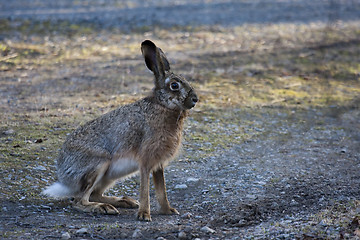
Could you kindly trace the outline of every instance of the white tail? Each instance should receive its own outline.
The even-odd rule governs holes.
[[[73,191],[68,187],[62,184],[63,183],[56,182],[44,190],[42,193],[43,194],[50,197],[57,198],[64,198],[73,196]]]

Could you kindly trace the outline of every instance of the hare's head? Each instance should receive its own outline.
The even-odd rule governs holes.
[[[175,74],[170,71],[170,65],[165,55],[161,49],[157,47],[154,43],[149,40],[145,40],[141,45],[142,54],[143,54],[147,68],[153,72],[155,76],[155,85],[154,92],[155,96],[160,103],[164,106],[170,109],[177,110],[187,110],[193,108],[198,101],[198,98],[195,92],[187,80],[183,77],[179,75]]]

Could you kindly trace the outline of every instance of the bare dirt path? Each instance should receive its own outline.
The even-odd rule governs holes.
[[[1,182],[0,237],[6,239],[269,239],[360,239],[360,111],[359,107],[360,77],[360,5],[358,1],[107,1],[0,1],[0,166]],[[139,45],[144,38],[151,38],[167,53],[174,69],[190,79],[199,93],[200,103],[191,113],[186,125],[183,153],[167,167],[166,175],[169,200],[180,212],[179,216],[158,216],[153,190],[151,191],[153,222],[147,223],[135,221],[136,210],[120,210],[121,216],[109,216],[85,214],[71,208],[68,201],[45,200],[40,194],[41,190],[56,179],[54,164],[58,150],[68,133],[81,124],[103,113],[144,96],[152,88],[151,75],[146,71],[140,54]],[[138,196],[139,179],[134,177],[116,185],[108,194]]]

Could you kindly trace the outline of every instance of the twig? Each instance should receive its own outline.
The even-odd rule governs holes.
[[[0,62],[6,61],[13,58],[15,58],[19,55],[16,53],[9,55],[0,59]]]

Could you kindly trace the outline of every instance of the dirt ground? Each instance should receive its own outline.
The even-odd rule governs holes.
[[[360,3],[356,1],[227,1],[223,0],[171,1],[70,1],[0,1],[0,202],[0,239],[273,239],[360,239]],[[169,201],[181,214],[173,216],[158,215],[153,188],[151,194],[152,222],[136,221],[136,209],[119,209],[121,214],[117,216],[97,215],[79,212],[72,208],[68,200],[47,199],[40,195],[43,188],[56,181],[55,164],[57,154],[68,133],[84,123],[104,113],[145,96],[152,88],[152,75],[144,66],[139,44],[145,39],[151,39],[167,53],[174,72],[180,73],[190,80],[201,99],[186,121],[182,153],[165,170]],[[139,178],[135,176],[120,182],[108,191],[108,195],[126,195],[138,199]]]

